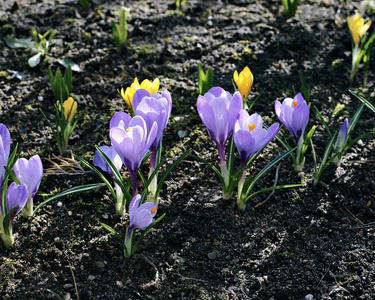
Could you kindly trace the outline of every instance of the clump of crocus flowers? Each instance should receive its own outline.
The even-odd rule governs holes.
[[[219,176],[222,183],[223,191],[223,199],[230,199],[238,183],[237,204],[238,209],[244,210],[246,206],[246,202],[254,195],[265,190],[277,189],[292,186],[279,186],[266,189],[250,195],[251,190],[264,173],[290,153],[290,151],[272,161],[256,176],[251,176],[246,179],[245,171],[248,169],[264,147],[274,138],[278,131],[279,127],[278,123],[273,124],[267,129],[263,128],[263,124],[261,116],[257,114],[249,116],[248,112],[242,109],[242,98],[240,92],[236,92],[233,96],[228,92],[219,87],[214,87],[207,92],[204,96],[198,96],[197,103],[197,107],[198,113],[206,127],[211,139],[216,143],[219,153],[221,174],[216,168],[206,161],[196,156],[192,156],[205,163],[213,169]],[[241,159],[240,169],[235,172],[233,171],[234,151],[234,144],[237,148]],[[228,139],[229,141],[229,152],[227,157],[225,154],[225,150]]]
[[[230,199],[232,196],[234,188],[231,178],[231,166],[227,164],[225,152],[225,147],[233,132],[235,123],[239,116],[242,106],[243,101],[240,93],[236,92],[233,96],[231,94],[220,87],[213,87],[203,96],[199,95],[197,101],[197,107],[198,113],[203,122],[206,126],[208,132],[211,138],[216,144],[218,149],[219,155],[221,172],[223,183],[223,199]]]
[[[33,199],[39,187],[43,172],[43,167],[40,159],[38,155],[33,156],[29,161],[23,158],[21,158],[15,161],[17,147],[10,155],[10,145],[11,141],[9,131],[4,124],[0,124],[0,184],[1,188],[0,205],[0,230],[4,245],[8,248],[12,246],[14,242],[13,231],[13,222],[16,215],[23,210],[24,217],[33,215]],[[10,178],[16,180],[9,184]]]

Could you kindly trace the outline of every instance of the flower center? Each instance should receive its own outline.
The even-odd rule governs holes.
[[[154,207],[151,209],[151,213],[155,213],[157,211],[156,207]]]
[[[293,101],[294,108],[297,106],[298,102],[297,101]]]
[[[249,132],[250,132],[257,126],[254,124],[250,124],[249,126],[248,124]]]
[[[128,127],[126,130],[126,132],[129,132],[131,128],[132,127]]]

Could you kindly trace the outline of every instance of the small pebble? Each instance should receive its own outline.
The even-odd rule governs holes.
[[[187,132],[183,130],[179,130],[177,133],[179,137],[180,138],[184,138],[187,134]]]
[[[57,204],[58,207],[61,207],[62,206],[62,202],[60,200]]]
[[[64,284],[63,287],[66,291],[67,290],[73,288],[73,284]]]
[[[208,258],[212,260],[216,259],[217,255],[215,251],[213,252],[212,252],[208,254]]]
[[[88,278],[89,281],[91,281],[95,280],[96,277],[93,275],[89,275]]]
[[[38,100],[41,101],[43,101],[43,96],[38,96]]]
[[[99,268],[104,268],[105,267],[105,263],[102,261],[99,261],[95,262],[96,267]]]
[[[123,283],[120,281],[116,281],[116,286],[121,289],[122,287],[123,289]]]
[[[68,294],[65,294],[63,300],[70,300],[71,298],[71,297],[70,293],[66,293]]]

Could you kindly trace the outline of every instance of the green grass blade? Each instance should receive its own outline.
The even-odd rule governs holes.
[[[53,201],[60,198],[68,195],[77,193],[87,191],[94,189],[96,189],[102,187],[106,185],[105,183],[97,183],[93,184],[90,184],[76,187],[69,189],[54,196],[46,200],[41,203],[34,209],[33,216],[35,216],[35,214],[39,209]]]

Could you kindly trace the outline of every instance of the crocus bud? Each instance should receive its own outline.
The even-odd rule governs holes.
[[[364,19],[358,14],[356,14],[352,19],[348,16],[347,18],[348,24],[352,37],[354,44],[357,45],[359,44],[360,40],[366,32],[370,27],[372,23],[372,21],[368,21],[365,25],[364,23]]]
[[[233,77],[234,80],[240,92],[243,99],[247,99],[249,95],[251,88],[253,84],[253,75],[249,68],[247,66],[240,72],[239,76],[237,71],[234,72]]]

